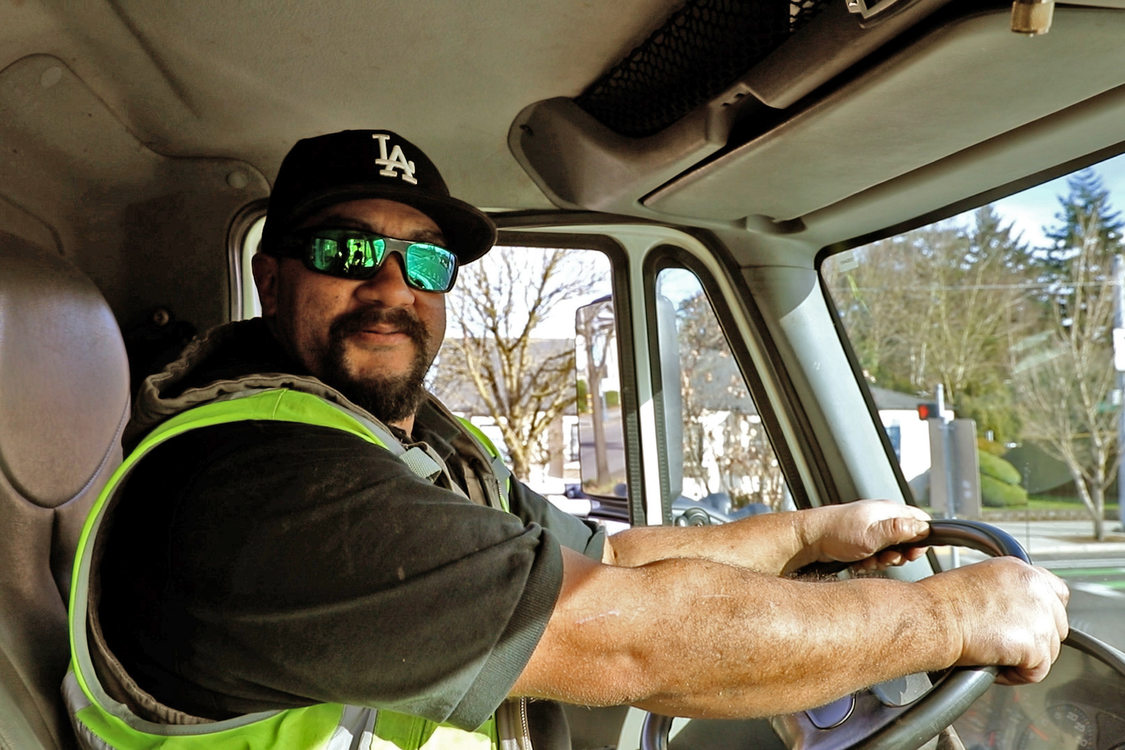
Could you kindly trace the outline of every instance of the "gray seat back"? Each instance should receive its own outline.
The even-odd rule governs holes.
[[[0,749],[28,750],[72,747],[71,732],[61,705],[59,688],[69,658],[65,603],[75,546],[88,509],[121,458],[120,436],[129,412],[129,372],[125,350],[116,321],[97,287],[68,261],[12,235],[0,231]]]

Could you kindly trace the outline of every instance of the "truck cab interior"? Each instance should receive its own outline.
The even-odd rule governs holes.
[[[824,290],[819,266],[829,255],[930,224],[1125,153],[1125,2],[1119,0],[615,0],[611,2],[271,1],[29,0],[0,7],[0,747],[20,750],[74,746],[58,693],[68,659],[66,608],[74,546],[91,503],[119,460],[131,392],[196,334],[251,313],[248,265],[280,158],[301,137],[351,128],[390,128],[422,146],[440,167],[452,193],[491,214],[506,246],[602,248],[611,271],[627,514],[633,524],[669,522],[684,481],[667,371],[662,369],[658,279],[670,266],[691,271],[709,301],[784,478],[787,501],[799,508],[872,496],[914,501],[876,415],[867,383]],[[1125,673],[1118,651],[1078,652],[1040,692],[1083,690],[1082,699],[1041,699],[1043,708],[1084,702],[1101,717],[1076,730],[1088,747],[1125,747]],[[995,699],[961,735],[1005,738],[998,747],[1044,747],[1025,713]],[[623,713],[575,712],[575,747],[639,747],[640,728]],[[731,747],[726,727],[699,727],[696,734],[713,747]],[[896,575],[925,576],[933,560],[909,565]],[[822,746],[783,732],[789,747]]]

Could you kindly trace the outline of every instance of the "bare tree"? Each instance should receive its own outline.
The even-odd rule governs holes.
[[[1056,276],[1057,285],[1047,304],[1049,332],[1036,351],[1022,353],[1022,359],[1012,364],[1025,437],[1034,441],[1066,465],[1080,497],[1093,520],[1094,537],[1104,539],[1105,492],[1115,477],[1118,460],[1117,439],[1117,414],[1110,404],[1117,374],[1112,365],[1112,334],[1116,288],[1106,279],[1107,258],[1113,255],[1097,228],[1097,215],[1086,217],[1076,229],[1074,253]]]
[[[580,308],[576,315],[576,330],[585,361],[586,393],[589,403],[589,424],[593,438],[593,460],[595,472],[590,491],[604,492],[615,482],[609,467],[606,430],[605,397],[602,381],[608,374],[608,357],[614,346],[615,330],[615,312],[612,300],[607,299]],[[580,405],[579,412],[584,412],[584,405]]]
[[[885,387],[925,396],[939,382],[960,414],[976,418],[980,427],[1002,433],[1015,432],[1011,412],[1006,345],[1010,333],[1026,324],[1027,248],[988,206],[976,213],[971,227],[945,222],[884,240],[859,250],[860,264],[854,268],[825,274],[868,379]]]
[[[581,251],[510,247],[497,247],[480,261],[461,269],[455,289],[448,295],[447,306],[451,319],[461,327],[464,336],[447,338],[430,388],[444,400],[454,402],[466,382],[487,413],[495,419],[508,451],[513,473],[521,479],[528,479],[530,466],[547,461],[549,429],[575,404],[573,325],[566,331],[554,331],[553,341],[544,340],[542,326],[564,301],[590,297],[599,279],[581,258]]]

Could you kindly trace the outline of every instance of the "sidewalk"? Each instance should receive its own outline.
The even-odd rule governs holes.
[[[988,522],[1009,533],[1024,546],[1033,560],[1040,558],[1045,560],[1062,557],[1084,557],[1104,559],[1125,559],[1125,534],[1122,530],[1121,521],[1108,519],[1105,523],[1105,540],[1098,542],[1093,537],[1093,523],[1088,520],[1009,520]],[[967,550],[965,554],[977,554]]]

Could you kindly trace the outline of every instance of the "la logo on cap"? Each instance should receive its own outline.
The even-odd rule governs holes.
[[[378,170],[380,175],[390,177],[399,177],[404,181],[414,185],[418,184],[415,175],[415,163],[407,159],[400,146],[396,143],[388,151],[389,134],[372,134],[372,138],[379,142],[380,158],[375,159],[375,163],[383,169]]]

